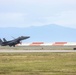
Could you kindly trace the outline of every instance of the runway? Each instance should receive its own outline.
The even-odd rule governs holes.
[[[0,53],[21,53],[34,52],[76,52],[76,50],[0,50]]]

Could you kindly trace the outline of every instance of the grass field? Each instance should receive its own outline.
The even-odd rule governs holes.
[[[76,75],[76,53],[0,53],[0,75]]]

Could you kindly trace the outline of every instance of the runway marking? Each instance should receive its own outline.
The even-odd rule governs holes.
[[[6,53],[6,52],[10,53],[14,53],[27,52],[76,52],[76,50],[0,50],[0,53]]]

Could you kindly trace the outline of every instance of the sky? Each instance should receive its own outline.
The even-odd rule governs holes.
[[[37,26],[41,26],[51,24],[55,24],[68,27],[75,28],[76,28],[76,0],[0,0],[0,27],[24,27]]]

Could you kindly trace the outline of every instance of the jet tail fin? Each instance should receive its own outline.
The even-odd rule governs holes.
[[[3,40],[5,43],[7,41],[4,37]]]
[[[0,39],[0,45],[1,45],[3,41]]]

